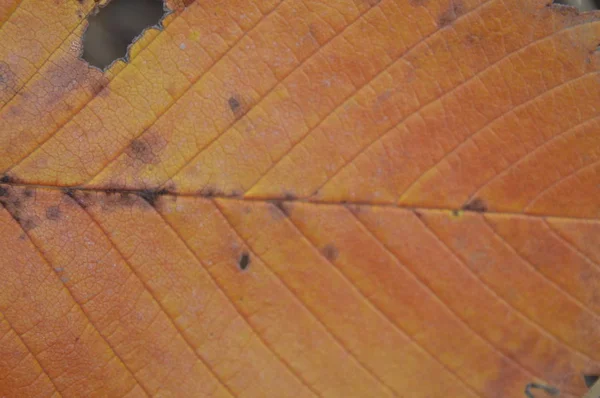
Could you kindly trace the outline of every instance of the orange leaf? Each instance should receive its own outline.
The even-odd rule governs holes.
[[[0,237],[0,395],[11,397],[169,396],[486,397],[552,396],[579,397],[587,390],[585,382],[600,372],[600,15],[547,4],[547,0],[291,0],[169,1],[162,29],[147,30],[130,49],[129,57],[100,72],[79,58],[87,16],[95,8],[95,1],[0,0]]]

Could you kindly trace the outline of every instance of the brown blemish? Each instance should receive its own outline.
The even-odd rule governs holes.
[[[483,200],[479,198],[474,198],[463,206],[461,210],[469,211],[480,212],[482,213],[487,211],[487,205],[484,200]]]
[[[56,206],[51,206],[46,209],[46,218],[53,221],[60,219],[61,215],[60,207]]]
[[[465,40],[468,45],[473,46],[477,45],[481,40],[481,37],[478,35],[471,33],[470,33],[465,36]]]
[[[95,80],[91,82],[90,87],[92,97],[96,97],[102,93],[102,97],[106,96],[104,92],[103,92],[108,85],[109,81],[107,78],[103,77],[100,78]]]
[[[149,204],[153,207],[155,207],[159,198],[169,193],[166,189],[155,190],[149,189],[145,189],[147,190],[137,191],[134,193],[143,199]]]
[[[12,71],[7,63],[0,61],[0,92],[11,92],[11,93],[15,91],[15,75]]]
[[[291,213],[291,207],[287,205],[284,201],[280,200],[269,200],[269,210],[274,219],[288,218]]]
[[[331,244],[326,244],[321,251],[324,256],[330,261],[334,261],[338,258],[339,254],[339,252],[335,245]]]
[[[228,104],[233,113],[237,114],[240,110],[241,108],[241,104],[239,100],[235,97],[233,96],[228,99]]]
[[[4,176],[0,177],[0,183],[10,184],[15,182],[13,177],[12,177],[8,175],[2,175]]]
[[[204,187],[198,192],[201,197],[203,197],[210,198],[215,196],[219,196],[219,192],[214,186],[210,185]]]
[[[40,220],[36,215],[32,215],[27,212],[27,202],[31,200],[31,196],[25,194],[26,189],[7,186],[0,187],[0,202],[16,222],[20,224],[24,231],[27,232],[37,227]]]
[[[439,16],[438,23],[438,27],[442,28],[451,24],[463,13],[463,8],[462,4],[460,0],[450,0],[450,6]]]
[[[158,158],[153,151],[152,147],[148,143],[141,139],[134,139],[130,144],[127,150],[128,155],[137,160],[145,164],[154,164],[159,162]]]

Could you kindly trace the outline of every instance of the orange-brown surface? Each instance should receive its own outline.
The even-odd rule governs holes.
[[[0,396],[13,397],[211,397],[522,397],[529,382],[559,389],[561,397],[580,397],[586,390],[582,375],[600,373],[600,14],[547,5],[548,0],[171,0],[163,30],[149,30],[132,46],[129,64],[119,61],[103,73],[78,58],[86,16],[94,9],[94,0],[0,0]]]

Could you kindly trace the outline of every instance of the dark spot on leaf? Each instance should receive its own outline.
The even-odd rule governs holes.
[[[329,261],[334,261],[338,258],[339,253],[338,249],[332,244],[328,244],[322,248],[322,253]]]
[[[26,189],[6,186],[7,187],[1,187],[3,191],[0,197],[0,202],[18,224],[19,223],[25,232],[35,228],[38,224],[39,218],[34,214],[27,213],[27,207],[26,202],[31,200],[31,196],[27,196],[25,193]]]
[[[57,206],[51,206],[46,209],[46,215],[47,219],[52,220],[57,220],[59,219],[61,215],[60,208]]]
[[[138,139],[134,139],[130,144],[127,151],[128,155],[132,158],[144,164],[156,164],[160,162],[160,160],[152,145],[146,140]],[[156,135],[148,135],[149,139],[154,140],[156,139]]]
[[[209,198],[211,197],[218,196],[219,192],[212,186],[205,186],[207,187],[203,187],[199,192],[200,196]]]
[[[440,16],[438,20],[438,27],[442,28],[451,24],[461,15],[463,11],[463,7],[460,0],[451,0],[450,5]]]
[[[241,270],[245,270],[249,267],[250,263],[250,258],[248,253],[244,252],[239,259],[238,263],[239,267]]]
[[[165,189],[160,189],[162,190],[147,190],[137,191],[136,194],[145,200],[152,206],[154,207],[156,205],[156,201],[162,196],[166,195],[169,192]]]
[[[9,184],[14,182],[14,179],[11,177],[7,175],[2,175],[4,176],[0,177],[0,183],[4,183]]]
[[[75,193],[73,189],[69,188],[64,188],[63,191],[63,193],[73,199],[74,199],[75,195]]]
[[[284,199],[287,201],[293,201],[298,199],[298,197],[294,194],[290,192],[286,192],[285,194],[284,192]]]
[[[12,71],[9,66],[6,62],[0,61],[0,92],[9,92],[14,93],[16,88],[15,85],[15,75]]]
[[[558,396],[560,392],[557,388],[537,383],[530,383],[526,385],[524,392],[527,398],[538,398],[533,394],[534,393],[530,390],[537,389],[544,391],[547,395],[554,396]]]
[[[272,205],[269,208],[271,214],[275,219],[279,219],[283,217],[289,217],[291,213],[291,207],[287,206],[285,202],[281,200],[271,200],[268,202]]]
[[[487,207],[486,203],[482,199],[476,198],[474,198],[474,199],[465,204],[462,208],[462,209],[466,211],[485,212],[487,211]]]
[[[33,189],[29,188],[25,188],[25,190],[23,192],[24,196],[28,198],[32,197],[34,196],[34,192]]]
[[[584,382],[587,388],[590,388],[599,380],[600,376],[598,375],[593,375],[585,374],[583,375],[584,379]]]
[[[235,113],[240,109],[241,105],[239,101],[239,100],[234,97],[230,97],[228,101],[229,106],[231,110]]]
[[[91,84],[91,88],[92,96],[94,97],[101,93],[107,86],[108,84],[108,80],[106,79],[99,79]]]

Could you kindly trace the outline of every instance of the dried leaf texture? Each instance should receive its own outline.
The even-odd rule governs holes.
[[[0,0],[0,367],[0,395],[15,397],[167,396],[322,397],[519,397],[530,382],[559,388],[561,397],[579,397],[586,391],[583,375],[600,373],[600,32],[600,15],[547,4],[540,0],[289,0],[167,1],[173,12],[163,22],[163,30],[150,29],[131,47],[129,63],[118,61],[103,73],[79,60],[81,38],[95,1]]]

